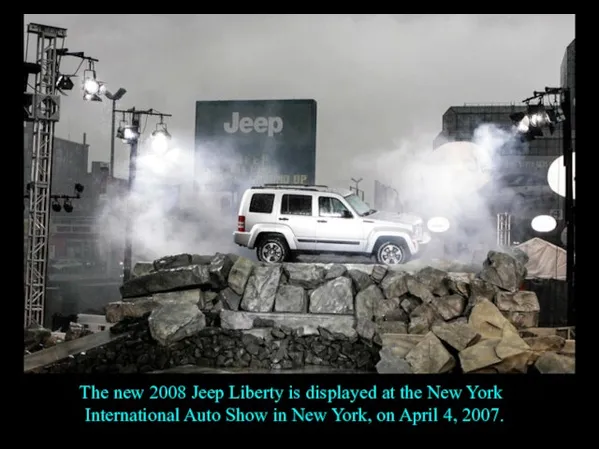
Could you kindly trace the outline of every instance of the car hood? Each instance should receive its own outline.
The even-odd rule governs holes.
[[[381,211],[376,212],[363,218],[402,224],[414,226],[415,225],[422,224],[423,222],[422,218],[414,214],[389,212]]]

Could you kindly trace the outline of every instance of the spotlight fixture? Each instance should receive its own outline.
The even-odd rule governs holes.
[[[60,75],[58,79],[56,84],[56,88],[60,91],[69,91],[73,89],[74,88],[74,84],[70,76],[64,75]]]
[[[84,191],[84,186],[82,184],[78,183],[76,183],[74,187],[76,193],[80,194],[81,193]]]
[[[162,116],[157,126],[156,130],[152,132],[152,148],[155,152],[160,153],[165,153],[168,149],[171,136],[168,131],[166,125],[163,120]]]
[[[100,102],[102,101],[101,97],[97,94],[91,94],[88,93],[84,94],[84,100],[87,101],[95,101]]]
[[[70,213],[73,211],[73,206],[70,200],[68,200],[68,199],[64,201],[63,206],[65,212]]]
[[[138,140],[139,136],[139,132],[137,128],[131,125],[122,122],[117,131],[116,137],[121,139],[125,143],[129,144],[133,143]]]
[[[51,207],[53,211],[58,213],[59,212],[62,210],[61,204],[58,201],[54,200]]]
[[[84,94],[88,94],[93,95],[98,94],[100,90],[100,84],[96,78],[96,74],[95,70],[92,69],[84,71],[83,84],[83,88]]]
[[[533,140],[537,137],[541,137],[544,135],[543,130],[546,127],[552,135],[554,133],[556,124],[563,120],[562,118],[563,114],[553,109],[546,109],[544,105],[540,103],[535,105],[528,105],[526,112],[519,112],[510,115],[510,119],[514,122],[516,129],[520,134],[523,140]]]

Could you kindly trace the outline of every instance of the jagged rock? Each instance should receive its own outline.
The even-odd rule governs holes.
[[[229,287],[227,287],[219,292],[219,298],[223,305],[226,309],[235,311],[239,310],[241,301],[241,295],[239,295]]]
[[[506,323],[513,327],[493,303],[485,299],[481,299],[475,306],[470,314],[469,321],[470,326],[484,338],[501,338],[503,334],[503,330],[506,324]]]
[[[164,346],[168,346],[187,337],[196,334],[206,327],[206,322],[204,314],[200,311],[198,307],[190,303],[183,303],[168,303],[152,311],[148,320],[150,332],[153,338],[159,343]]]
[[[499,338],[482,340],[475,344],[466,348],[458,353],[461,367],[464,373],[468,373],[480,370],[494,365],[501,362],[501,359],[496,355],[495,348],[500,340]]]
[[[386,298],[388,299],[395,298],[399,298],[406,294],[408,290],[406,279],[408,275],[406,273],[388,272],[381,282],[381,287]]]
[[[187,290],[183,290],[168,292],[158,293],[152,294],[152,300],[157,303],[161,304],[172,301],[179,302],[189,302],[200,307],[203,307],[204,297],[204,292],[200,289],[191,289]]]
[[[187,288],[204,287],[210,286],[210,275],[206,266],[196,265],[190,265],[182,267],[153,272],[136,278],[133,278],[126,282],[120,287],[120,291],[123,298],[127,298],[144,296],[155,293]]]
[[[51,331],[41,326],[33,324],[24,330],[24,342],[26,350],[31,351],[34,349],[40,348],[46,345],[46,343],[51,336]]]
[[[217,313],[225,307],[218,293],[211,291],[206,291],[203,295],[203,301],[200,309],[206,312],[210,312]]]
[[[385,321],[394,322],[398,321],[406,323],[409,322],[409,315],[403,310],[399,304],[399,299],[396,300],[397,305],[392,309],[386,312],[383,317]],[[385,300],[389,302],[394,300]]]
[[[233,265],[229,273],[228,280],[228,285],[236,294],[243,295],[248,281],[254,269],[255,265],[253,262],[246,258],[240,257]]]
[[[466,323],[460,322],[454,322],[452,323],[440,323],[433,326],[432,331],[438,338],[446,343],[450,346],[458,351],[461,351],[470,346],[476,343],[480,340],[481,336]]]
[[[273,310],[277,290],[282,272],[281,266],[277,265],[271,266],[261,266],[255,267],[252,274],[247,282],[240,307],[245,311],[258,312],[268,312]]]
[[[510,250],[510,254],[519,262],[524,266],[529,262],[529,258],[528,254],[519,248],[513,246]]]
[[[470,288],[469,283],[463,281],[451,279],[449,277],[444,280],[444,284],[451,294],[459,294],[465,298],[469,298],[470,294]]]
[[[536,361],[534,365],[537,371],[542,374],[575,374],[575,362],[574,358],[569,357],[551,352],[544,352]]]
[[[496,306],[508,320],[518,329],[531,328],[538,326],[540,310],[539,302],[536,293],[529,291],[519,291],[514,293],[506,292],[497,292],[495,299]]]
[[[277,312],[284,312],[305,313],[307,312],[308,300],[307,292],[300,286],[294,285],[279,285],[276,295],[274,310]]]
[[[426,303],[430,303],[434,297],[428,286],[418,281],[414,278],[409,275],[406,279],[406,284],[408,291],[411,295],[420,299]]]
[[[451,293],[447,286],[445,284],[441,284],[433,290],[432,291],[433,295],[437,297],[443,297],[451,295]]]
[[[325,280],[331,280],[346,275],[347,271],[348,271],[346,267],[344,265],[338,264],[333,264],[333,265],[329,267],[327,271],[326,270]]]
[[[392,333],[393,334],[408,334],[408,326],[406,322],[398,321],[380,321],[376,323],[376,330],[378,334]]]
[[[284,269],[287,275],[289,285],[297,285],[307,289],[315,289],[325,282],[326,269],[321,266],[310,264],[285,264]]]
[[[417,334],[426,335],[430,330],[432,325],[438,321],[442,320],[431,306],[424,303],[414,309],[410,315],[409,334]]]
[[[534,337],[524,338],[524,340],[530,347],[532,352],[530,360],[533,364],[539,357],[539,356],[546,352],[554,352],[559,353],[566,344],[566,340],[562,337],[555,335],[550,335],[548,336]]]
[[[179,254],[177,255],[165,256],[154,261],[153,264],[154,270],[167,270],[175,268],[187,266],[192,264],[192,256],[189,254]]]
[[[458,317],[464,312],[466,300],[462,296],[454,294],[449,296],[443,297],[434,297],[430,305],[444,320],[448,321],[454,318]]]
[[[79,323],[71,322],[67,331],[65,334],[65,341],[70,341],[92,334],[92,332],[84,327],[83,325]]]
[[[356,292],[360,292],[370,286],[373,285],[373,281],[370,276],[359,270],[351,269],[353,270],[348,270],[348,274],[352,281]]]
[[[388,267],[385,265],[374,265],[370,276],[375,283],[379,283],[383,280],[386,275],[388,271]]]
[[[353,296],[352,281],[346,277],[340,277],[324,284],[313,291],[310,296],[309,312],[314,313],[338,313],[336,314],[351,313],[354,311]]]
[[[192,260],[192,264],[203,265],[209,265],[212,260],[213,256],[209,255],[205,255],[193,254],[192,256],[191,254]]]
[[[468,316],[471,312],[472,308],[482,299],[485,299],[491,302],[493,301],[497,290],[497,288],[492,285],[487,283],[480,279],[474,279],[470,284],[470,293],[469,297],[468,302],[465,309],[464,314]]]
[[[575,340],[565,340],[565,343],[563,347],[558,352],[558,354],[566,356],[575,357]]]
[[[387,333],[380,335],[382,348],[386,351],[387,354],[397,358],[405,358],[408,353],[419,343],[424,339],[424,335],[400,334]]]
[[[150,312],[161,305],[151,298],[140,298],[139,300],[126,302],[122,301],[118,301],[109,303],[105,306],[105,318],[108,323],[116,323],[121,321],[126,318],[139,318]]]
[[[417,344],[406,356],[406,360],[410,365],[414,373],[419,374],[437,374],[449,372],[455,367],[455,360],[451,354],[445,348],[440,340],[430,331],[422,341]]]
[[[220,317],[221,327],[224,329],[228,329],[243,330],[252,329],[254,326],[254,321],[255,317],[241,312],[237,312],[229,310],[220,310]]]
[[[402,300],[400,304],[402,309],[408,314],[411,314],[418,306],[422,304],[422,302],[420,299],[413,297],[407,297]]]
[[[150,273],[154,271],[154,264],[151,262],[137,262],[133,267],[132,271],[131,272],[131,276],[132,278],[142,276]]]
[[[428,266],[420,270],[416,273],[415,278],[418,282],[425,285],[429,291],[432,291],[441,286],[442,286],[443,282],[447,275],[447,272]]]
[[[379,302],[385,301],[384,297],[380,289],[375,285],[371,285],[357,293],[355,300],[355,311],[357,319],[373,320],[375,317],[375,304],[377,307]]]
[[[227,254],[216,253],[212,259],[209,265],[209,272],[211,276],[213,283],[213,287],[219,289],[226,287],[228,284],[228,277],[232,268],[234,263],[231,259]]]
[[[377,328],[373,321],[366,319],[357,318],[356,322],[356,326],[355,328],[358,335],[363,338],[367,340],[372,340],[377,332]]]
[[[513,292],[517,291],[526,275],[526,267],[509,254],[493,251],[489,251],[487,258],[483,264],[483,270],[477,275],[483,280],[504,290]]]
[[[400,308],[400,303],[398,298],[385,299],[382,294],[374,299],[374,317],[375,321],[386,320],[392,316],[392,314]]]
[[[383,348],[379,353],[380,359],[376,366],[377,372],[381,374],[412,374],[412,369],[409,363],[405,359],[394,356],[392,352],[385,348]]]

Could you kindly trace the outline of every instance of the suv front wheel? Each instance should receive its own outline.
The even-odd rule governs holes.
[[[386,241],[379,246],[375,254],[377,263],[388,265],[399,265],[407,262],[409,258],[409,252],[405,245],[394,241]]]
[[[271,263],[281,263],[287,260],[289,255],[289,248],[285,241],[279,237],[274,236],[262,238],[257,246],[256,251],[257,257],[260,262]]]

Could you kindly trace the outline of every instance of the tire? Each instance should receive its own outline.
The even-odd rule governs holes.
[[[270,236],[261,239],[256,249],[256,254],[259,261],[262,262],[271,264],[282,263],[288,260],[290,255],[289,247],[283,238],[274,236]]]
[[[376,248],[375,254],[376,262],[380,264],[389,265],[398,265],[406,263],[409,259],[409,251],[405,244],[394,241],[384,241]]]

